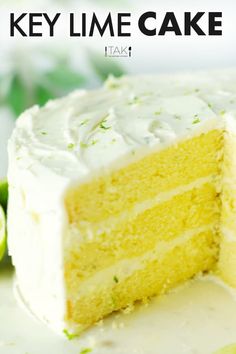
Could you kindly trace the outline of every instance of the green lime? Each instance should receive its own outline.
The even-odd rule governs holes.
[[[3,257],[5,252],[6,246],[6,217],[3,209],[0,204],[0,261]]]
[[[8,196],[8,184],[6,180],[0,180],[0,205],[2,205],[2,206],[5,211],[6,212]]]
[[[216,354],[236,354],[236,344],[230,344],[232,345],[228,345],[220,349],[213,353]]]

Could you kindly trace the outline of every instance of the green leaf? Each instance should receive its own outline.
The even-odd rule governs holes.
[[[106,58],[101,56],[96,53],[92,52],[90,52],[89,57],[89,59],[93,69],[98,76],[102,81],[106,80],[109,75],[114,75],[112,76],[118,77],[124,75],[125,73],[124,69],[116,62],[111,58]]]
[[[85,78],[79,73],[71,68],[70,69],[69,63],[64,62],[66,63],[59,63],[53,70],[46,73],[44,79],[45,81],[48,85],[54,92],[59,94],[63,94],[74,89],[79,87],[80,86],[85,82]]]
[[[35,86],[35,99],[37,104],[43,105],[50,99],[56,98],[61,96],[80,86],[85,82],[85,78],[80,74],[71,68],[70,67],[68,62],[64,61],[59,63],[51,70],[43,74],[38,78],[38,82]]]
[[[55,98],[55,95],[46,87],[40,84],[36,86],[35,91],[35,95],[36,103],[39,105],[43,105],[50,99]]]
[[[9,90],[6,99],[7,103],[10,107],[15,115],[18,116],[27,108],[27,91],[22,79],[20,78],[19,74],[14,74],[11,81]]]

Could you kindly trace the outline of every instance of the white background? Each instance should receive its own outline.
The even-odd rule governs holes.
[[[156,1],[150,0],[146,1],[130,0],[106,0],[89,1],[37,0],[32,1],[26,0],[1,0],[0,5],[0,76],[11,70],[9,56],[12,51],[19,52],[24,67],[24,59],[35,56],[34,61],[38,60],[36,53],[39,48],[50,48],[50,50],[64,50],[72,57],[75,65],[85,71],[87,70],[87,61],[84,48],[90,48],[103,55],[105,45],[115,45],[132,46],[132,57],[116,59],[125,69],[129,73],[136,74],[147,73],[172,72],[178,70],[193,70],[236,66],[236,0],[230,0],[163,0]],[[137,25],[139,16],[145,11],[157,11],[157,20],[149,20],[149,26],[156,25],[158,31],[166,11],[174,11],[181,29],[183,29],[183,13],[188,10],[193,14],[199,11],[207,12],[211,11],[223,13],[222,24],[223,36],[198,36],[194,34],[187,37],[183,36],[177,37],[172,33],[168,33],[163,37],[158,36],[152,37],[144,36],[139,30]],[[74,12],[79,22],[81,12],[91,13],[95,11],[101,22],[105,19],[110,10],[116,25],[116,12],[131,12],[131,37],[117,38],[110,38],[107,34],[102,37],[96,35],[92,38],[69,38],[69,30],[68,13]],[[43,38],[24,38],[20,36],[10,37],[10,12],[17,14],[24,12],[46,12],[51,16],[58,12],[62,13],[55,29],[55,38],[49,38],[47,25],[43,25]],[[0,111],[0,177],[5,176],[7,163],[6,142],[12,129],[13,123],[6,109]],[[206,16],[198,22],[205,29],[207,25],[207,18]],[[23,20],[24,28],[27,29],[27,20]]]

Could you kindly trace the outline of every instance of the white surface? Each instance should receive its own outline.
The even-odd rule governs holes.
[[[92,49],[96,49],[99,54],[103,55],[105,45],[122,46],[132,46],[132,58],[118,58],[117,61],[133,73],[148,73],[186,69],[217,68],[234,65],[236,57],[235,38],[235,20],[236,2],[232,0],[223,1],[219,0],[183,0],[179,1],[173,0],[149,0],[147,5],[146,1],[136,0],[119,0],[113,1],[103,0],[97,1],[79,0],[79,8],[77,0],[68,1],[26,0],[2,0],[0,16],[1,24],[0,40],[2,45],[12,48],[20,47],[24,49],[33,46],[38,47],[42,45],[51,47],[53,42],[54,49],[57,45],[62,49],[62,44],[75,54],[76,61],[81,66],[81,57],[84,57],[83,47],[88,47]],[[200,11],[205,11],[206,15],[200,20],[199,25],[207,32],[208,23],[207,12],[212,11],[223,11],[222,24],[223,36],[198,36],[194,33],[190,36],[176,36],[171,33],[161,36],[145,36],[138,30],[138,18],[145,11],[157,11],[157,19],[149,20],[149,28],[157,28],[158,32],[166,11],[174,11],[182,32],[184,27],[184,11],[190,11],[193,15]],[[76,29],[80,28],[81,12],[88,12],[88,27],[91,20],[91,14],[95,11],[101,22],[109,12],[113,10],[114,14],[113,20],[116,33],[116,12],[131,12],[131,37],[110,37],[108,33],[101,37],[96,33],[93,37],[69,37],[69,27],[68,12],[74,12],[76,16]],[[55,30],[55,36],[52,40],[49,36],[48,25],[43,21],[43,31],[44,35],[40,40],[36,37],[26,38],[19,35],[9,38],[9,12],[24,12],[26,8],[28,12],[44,12],[47,7],[47,12],[52,17],[57,11],[62,13]],[[22,25],[28,33],[27,19]]]
[[[218,348],[236,341],[236,302],[231,294],[222,287],[208,280],[195,280],[167,295],[152,300],[149,305],[136,306],[136,310],[129,314],[123,314],[119,313],[109,317],[101,324],[88,331],[78,339],[70,341],[63,337],[57,336],[46,327],[25,313],[16,303],[12,292],[13,273],[0,268],[0,354],[79,354],[81,349],[88,347],[93,348],[92,354],[200,354],[210,354]]]

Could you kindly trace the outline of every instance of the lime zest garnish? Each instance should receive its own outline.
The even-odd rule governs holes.
[[[85,348],[81,350],[80,354],[87,354],[92,352],[92,349],[90,348]]]
[[[75,145],[76,144],[70,143],[67,145],[68,150],[70,150],[74,149]]]
[[[161,115],[162,111],[161,109],[159,110],[154,112],[155,115],[157,116]]]
[[[91,146],[97,144],[99,140],[97,139],[93,139],[91,142]]]
[[[80,126],[86,125],[89,121],[89,119],[86,119],[82,121],[79,125]]]
[[[223,109],[220,113],[221,116],[225,115],[226,111],[224,110]]]
[[[63,332],[65,334],[68,339],[68,340],[72,340],[79,337],[79,335],[74,333],[70,333],[67,329],[64,329]]]
[[[195,124],[200,123],[200,119],[197,114],[194,116],[194,119],[192,123],[193,124]]]
[[[80,147],[83,148],[87,148],[89,145],[87,143],[81,142],[80,143]]]
[[[111,128],[110,126],[105,126],[104,124],[106,123],[106,119],[104,119],[100,122],[99,127],[102,129],[107,130]]]
[[[174,117],[175,119],[180,120],[181,120],[181,116],[177,114],[175,114]]]
[[[128,105],[132,105],[141,104],[142,102],[141,98],[137,96],[134,96],[128,103]]]

